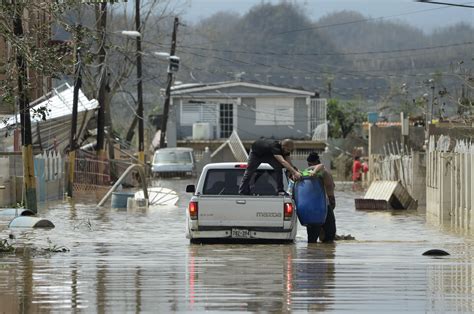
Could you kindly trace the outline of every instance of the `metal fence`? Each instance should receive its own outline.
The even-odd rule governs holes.
[[[403,147],[397,142],[389,142],[384,145],[383,149],[386,154],[372,154],[369,161],[370,167],[370,182],[375,181],[399,181],[411,194],[414,187],[414,152],[409,150],[407,147]]]
[[[105,186],[110,187],[111,180],[110,173],[110,166],[108,160],[101,160],[96,157],[81,157],[75,159],[74,164],[74,172],[73,187],[74,191],[80,191],[85,192],[90,191],[94,191],[101,188]],[[69,169],[69,160],[66,164],[67,169]]]
[[[390,155],[386,156],[380,155],[373,155],[371,170],[372,172],[372,179],[376,181],[400,181],[403,186],[408,190],[411,191],[413,187],[413,155]]]

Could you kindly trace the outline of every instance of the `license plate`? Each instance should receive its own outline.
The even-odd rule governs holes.
[[[250,234],[249,230],[243,229],[232,229],[232,238],[250,238]]]

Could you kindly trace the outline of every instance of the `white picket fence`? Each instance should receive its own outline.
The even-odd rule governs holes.
[[[35,175],[37,179],[37,197],[39,201],[43,201],[61,199],[64,193],[64,158],[59,153],[52,151],[38,155],[34,157],[35,170]]]
[[[472,181],[474,177],[474,143],[463,140],[455,141],[446,136],[440,136],[437,141],[434,136],[430,136],[429,149],[427,160],[427,176],[426,180],[427,206],[427,213],[436,219],[441,223],[449,221],[453,228],[466,231],[474,229],[474,216],[472,212],[474,209],[474,185]]]
[[[64,158],[58,153],[53,151],[51,152],[45,152],[42,154],[35,156],[35,165],[39,163],[39,169],[34,170],[40,170],[36,174],[38,177],[43,176],[45,181],[51,181],[61,179],[64,177]]]

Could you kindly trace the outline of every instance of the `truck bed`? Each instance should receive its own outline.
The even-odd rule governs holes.
[[[191,199],[187,216],[187,237],[192,240],[213,238],[244,239],[271,239],[293,241],[296,233],[296,216],[292,199],[287,196],[278,195],[272,168],[264,163],[260,166],[251,186],[252,195],[238,195],[238,187],[245,170],[245,164],[237,163],[217,163],[207,165],[203,171],[196,187],[192,186],[195,193]]]

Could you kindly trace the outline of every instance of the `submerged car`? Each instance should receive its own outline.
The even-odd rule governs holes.
[[[151,166],[152,170],[153,176],[195,176],[195,160],[194,153],[192,148],[187,148],[177,147],[175,148],[165,148],[159,149],[155,152]]]

